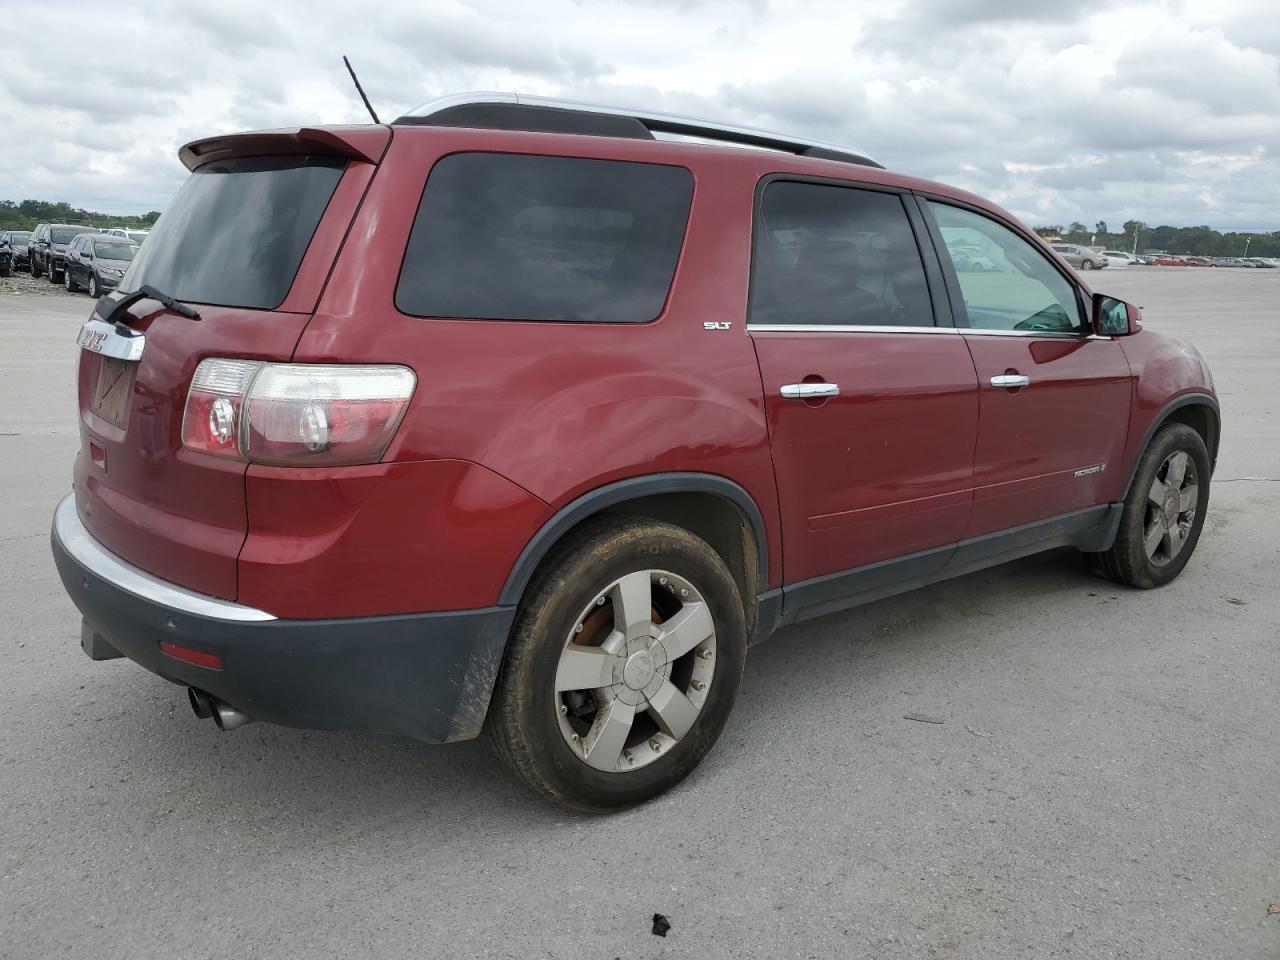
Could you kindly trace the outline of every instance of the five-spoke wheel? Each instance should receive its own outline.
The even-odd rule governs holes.
[[[608,809],[643,801],[671,787],[690,772],[717,739],[736,696],[746,651],[745,615],[739,588],[723,559],[702,539],[679,527],[653,520],[605,518],[582,530],[544,564],[521,605],[488,717],[488,729],[501,758],[535,790],[558,803],[580,809]]]

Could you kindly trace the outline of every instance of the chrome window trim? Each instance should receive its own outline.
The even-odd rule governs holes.
[[[276,620],[274,615],[261,610],[197,593],[160,579],[136,567],[107,550],[89,532],[81,520],[72,494],[64,498],[54,512],[53,534],[66,552],[90,572],[118,588],[144,600],[184,613],[219,620],[237,622],[262,622]]]
[[[880,333],[977,335],[982,336],[1007,336],[1048,339],[1102,341],[1111,341],[1115,337],[1093,333],[1088,334],[1052,331],[1023,331],[941,326],[875,325],[749,324],[745,325],[748,332],[757,333]]]
[[[746,328],[750,332],[779,333],[799,332],[814,333],[895,333],[918,334],[956,334],[962,332],[956,328],[927,325],[845,325],[801,324],[755,324],[749,323]]]
[[[748,145],[761,149],[790,149],[798,152],[805,149],[817,148],[845,154],[852,154],[876,162],[869,154],[855,147],[788,135],[752,127],[706,120],[677,114],[615,107],[565,99],[508,92],[476,91],[450,95],[431,100],[408,111],[406,117],[427,117],[452,107],[476,104],[517,104],[596,113],[636,119],[646,126],[699,128],[693,135],[714,139],[717,133],[729,136],[750,137],[775,141],[779,146]]]

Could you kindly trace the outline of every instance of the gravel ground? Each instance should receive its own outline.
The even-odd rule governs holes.
[[[1280,657],[1277,650],[1280,495],[1280,272],[1133,268],[1091,277],[1098,287],[1144,304],[1149,325],[1193,338],[1209,358],[1222,396],[1225,430],[1207,526],[1193,563],[1177,583],[1157,592],[1123,591],[1087,575],[1069,552],[1033,558],[784,631],[751,655],[738,708],[719,747],[684,785],[646,807],[604,819],[564,815],[523,794],[477,742],[437,748],[399,739],[310,733],[256,724],[225,736],[193,719],[180,690],[123,661],[93,664],[78,649],[78,616],[59,586],[46,543],[50,514],[67,487],[76,444],[73,336],[91,301],[30,278],[0,281],[0,467],[3,481],[0,667],[0,958],[406,957],[707,958],[1274,958],[1280,955],[1280,838]],[[665,940],[649,933],[655,911],[673,924]],[[942,724],[912,722],[904,714],[934,715]]]

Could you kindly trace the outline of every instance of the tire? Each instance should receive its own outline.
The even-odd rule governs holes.
[[[1093,261],[1088,259],[1083,259],[1081,265],[1081,269],[1086,271],[1094,269]]]
[[[88,295],[96,300],[101,294],[100,287],[95,273],[91,272],[89,276],[87,289]]]
[[[1170,423],[1158,431],[1144,453],[1126,498],[1116,538],[1110,550],[1086,555],[1096,572],[1118,583],[1142,589],[1163,586],[1177,577],[1188,563],[1200,536],[1209,499],[1210,463],[1208,451],[1200,435],[1186,424]],[[1183,464],[1179,488],[1182,494],[1175,505],[1170,498],[1170,470],[1175,469],[1174,458]],[[1175,527],[1178,543],[1173,550]]]
[[[498,754],[515,775],[541,796],[568,809],[599,812],[641,803],[663,793],[690,773],[718,739],[735,701],[746,656],[746,621],[740,593],[725,563],[707,543],[680,527],[648,519],[605,518],[588,526],[552,554],[529,587],[517,615],[485,726]],[[667,647],[675,655],[665,664]],[[641,610],[639,619],[624,612]]]
[[[33,279],[41,277],[41,272],[37,266],[34,257],[32,257],[30,263],[30,273]]]
[[[56,271],[53,261],[49,260],[47,264],[47,278],[50,283],[56,284],[60,282],[61,278]]]
[[[63,275],[64,287],[68,292],[73,293],[78,292],[80,288],[78,283],[73,280],[71,270],[64,267]]]

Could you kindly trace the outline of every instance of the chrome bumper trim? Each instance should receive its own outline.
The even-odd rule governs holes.
[[[87,530],[78,515],[74,495],[69,495],[59,503],[54,515],[53,534],[66,552],[81,565],[100,578],[133,595],[177,611],[208,618],[236,622],[257,622],[276,620],[275,616],[261,610],[197,593],[160,579],[128,563],[103,547]]]

